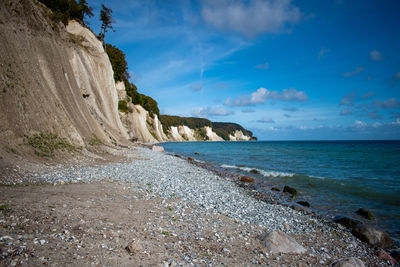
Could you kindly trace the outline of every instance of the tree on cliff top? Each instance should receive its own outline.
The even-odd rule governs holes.
[[[53,11],[52,19],[56,21],[62,21],[65,25],[69,19],[74,19],[84,23],[85,16],[93,17],[92,8],[88,6],[86,0],[80,0],[78,4],[75,0],[38,0],[41,2]]]
[[[101,30],[101,31],[99,34],[99,38],[102,40],[104,40],[105,34],[109,28],[110,29],[114,31],[115,31],[112,26],[113,20],[111,13],[112,15],[112,11],[109,7],[108,9],[104,4],[101,4],[102,8],[100,12],[100,19],[102,23]]]
[[[92,11],[93,11],[93,8],[88,5],[86,0],[79,0],[79,2],[78,4],[81,11],[82,16],[82,20],[85,22],[83,23],[87,25],[89,24],[86,20],[86,23],[84,20],[85,16],[89,17],[93,17],[94,15]]]

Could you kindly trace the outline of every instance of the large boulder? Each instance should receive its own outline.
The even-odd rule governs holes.
[[[275,254],[276,253],[286,253],[301,254],[306,252],[306,249],[304,247],[297,243],[297,241],[293,238],[289,236],[285,233],[279,230],[275,230],[270,232],[263,234],[260,238],[263,244],[269,249],[271,253]]]
[[[164,152],[164,148],[161,146],[153,145],[152,148],[153,151],[162,152]]]
[[[361,224],[363,223],[359,221],[348,217],[340,216],[336,216],[333,220],[333,221],[342,225],[348,228],[353,228],[357,225]]]
[[[350,257],[350,258],[343,259],[333,263],[332,266],[333,267],[365,267],[364,263],[359,259],[354,257]]]
[[[362,225],[358,225],[352,229],[352,234],[358,238],[362,241],[371,245],[374,246],[381,248],[386,248],[390,247],[393,243],[392,239],[390,237],[386,232],[367,226]]]

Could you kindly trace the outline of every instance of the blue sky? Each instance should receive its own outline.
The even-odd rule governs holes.
[[[95,9],[96,16],[88,21],[95,32],[99,32],[98,14],[102,3],[113,10],[115,32],[107,32],[106,42],[116,45],[127,55],[131,79],[142,93],[149,95],[157,100],[162,114],[205,117],[213,121],[236,122],[250,130],[262,140],[400,139],[400,17],[400,2],[396,0],[325,0],[294,1],[284,0],[252,0],[156,1],[88,0],[89,5]]]

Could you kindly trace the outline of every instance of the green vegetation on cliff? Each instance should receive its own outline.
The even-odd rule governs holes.
[[[139,93],[137,88],[134,83],[129,82],[130,76],[128,72],[128,64],[126,60],[126,55],[119,49],[117,47],[110,44],[106,44],[105,48],[111,63],[114,73],[114,81],[121,81],[124,83],[127,94],[131,99],[132,103],[140,105],[148,111],[150,116],[154,118],[154,114],[159,115],[159,111],[158,104],[152,97]]]
[[[79,0],[78,3],[74,0],[38,0],[45,5],[53,11],[53,19],[57,21],[62,21],[65,25],[69,19],[74,19],[79,21],[83,23],[85,16],[93,17],[92,8],[88,6],[86,0]]]
[[[232,134],[237,130],[242,131],[242,132],[244,135],[252,137],[252,132],[247,130],[240,125],[235,123],[234,123],[214,122],[212,123],[214,132],[225,140],[230,140],[229,135],[230,134],[234,135]]]

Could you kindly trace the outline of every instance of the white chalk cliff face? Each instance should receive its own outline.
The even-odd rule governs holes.
[[[229,134],[230,141],[247,141],[251,140],[251,137],[249,136],[244,135],[242,131],[238,130],[236,130],[233,135]]]
[[[209,140],[212,141],[224,141],[224,139],[216,134],[212,129],[212,128],[207,126],[203,128],[206,130],[206,134]]]
[[[0,98],[0,142],[21,143],[24,135],[29,135],[42,132],[51,132],[65,138],[72,143],[79,146],[85,146],[93,137],[105,143],[126,143],[128,136],[119,118],[118,111],[118,97],[113,78],[113,73],[111,65],[101,43],[91,31],[72,20],[66,28],[62,23],[56,24],[51,20],[51,11],[36,1],[26,0],[14,0],[12,1],[0,1],[0,57],[0,87],[4,89]]]
[[[180,125],[182,126],[178,126],[178,131],[179,133],[183,138],[184,139],[188,141],[197,141],[197,140],[194,135],[195,131],[192,129],[191,129],[185,125]]]

